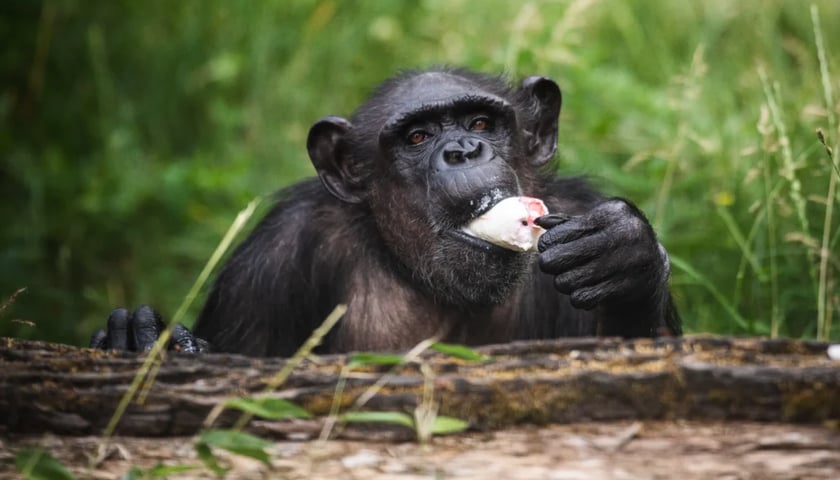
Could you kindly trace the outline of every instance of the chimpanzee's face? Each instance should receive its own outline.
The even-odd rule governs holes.
[[[547,117],[554,130],[548,129],[553,157],[560,89],[548,79],[548,95],[556,93],[556,110],[546,116],[541,110],[544,101],[529,90],[513,90],[497,79],[476,79],[444,71],[430,71],[398,79],[385,84],[353,117],[352,123],[332,117],[317,124],[310,135],[310,152],[317,167],[330,162],[317,150],[325,145],[337,145],[332,154],[339,159],[338,175],[344,180],[338,184],[333,170],[318,168],[326,187],[345,200],[366,204],[373,216],[383,241],[391,253],[436,300],[457,305],[490,304],[500,302],[524,274],[533,260],[529,254],[507,250],[463,233],[462,227],[504,198],[525,194],[536,175],[536,167],[544,163],[533,161],[540,120]],[[342,138],[328,143],[317,128],[322,128]]]
[[[529,264],[528,255],[509,251],[464,233],[462,227],[503,199],[522,194],[516,167],[517,128],[515,111],[508,101],[460,80],[433,73],[435,82],[421,76],[398,93],[413,100],[401,97],[400,107],[386,120],[378,134],[378,164],[370,185],[370,206],[384,239],[400,260],[440,297],[459,303],[492,303],[500,300]]]

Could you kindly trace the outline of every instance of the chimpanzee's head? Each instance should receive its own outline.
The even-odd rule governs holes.
[[[338,117],[325,117],[312,125],[306,147],[323,184],[338,200],[368,208],[388,249],[417,282],[438,301],[460,306],[499,303],[529,268],[531,255],[507,250],[463,233],[461,227],[506,197],[534,193],[539,181],[539,170],[553,159],[556,150],[558,117],[562,98],[558,84],[544,77],[529,77],[514,88],[501,78],[462,70],[437,69],[404,73],[382,83],[349,120]]]

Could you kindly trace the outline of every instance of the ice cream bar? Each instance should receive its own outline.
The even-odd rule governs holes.
[[[536,198],[521,196],[507,198],[499,202],[488,211],[473,220],[462,229],[465,233],[505,248],[518,251],[525,251],[536,250],[537,242],[544,230],[533,223],[535,219],[548,213],[544,202]]]

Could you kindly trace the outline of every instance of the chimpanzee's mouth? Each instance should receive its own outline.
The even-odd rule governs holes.
[[[510,189],[503,187],[494,187],[484,193],[480,196],[465,203],[466,217],[454,227],[444,232],[450,237],[475,249],[491,253],[505,253],[510,254],[512,250],[478,237],[469,232],[469,227],[471,223],[489,211],[504,199],[518,195],[518,193],[510,191]]]
[[[481,202],[466,221],[459,225],[446,231],[446,234],[457,241],[470,247],[488,253],[506,253],[510,254],[511,250],[495,244],[471,234],[467,232],[467,226],[476,219],[491,209],[491,208],[503,198],[499,198],[492,201]]]
[[[469,201],[469,205],[472,207],[472,211],[468,220],[464,224],[464,226],[476,218],[482,215],[493,208],[497,204],[504,199],[518,194],[506,191],[501,188],[493,188],[478,198]]]
[[[467,233],[460,228],[456,228],[447,231],[446,234],[456,240],[473,248],[490,253],[516,253],[516,252],[494,244],[480,238],[471,235]]]
[[[521,252],[536,251],[539,238],[545,230],[536,223],[538,218],[548,213],[547,207],[541,199],[525,196],[509,196],[497,202],[483,202],[476,211],[484,211],[488,206],[492,207],[463,225],[460,230],[467,236],[507,249]],[[478,242],[469,242],[475,246]]]

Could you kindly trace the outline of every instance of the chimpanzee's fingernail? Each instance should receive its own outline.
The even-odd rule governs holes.
[[[566,222],[567,221],[574,217],[566,214],[558,213],[552,213],[536,218],[534,221],[535,224],[545,229],[548,229]]]

